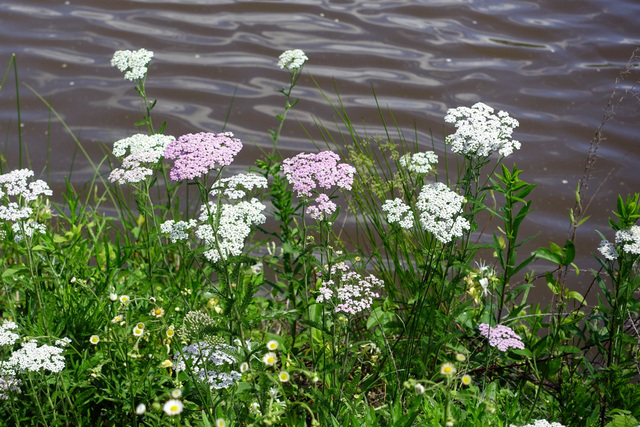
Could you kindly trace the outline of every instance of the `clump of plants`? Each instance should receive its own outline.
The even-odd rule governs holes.
[[[536,187],[522,179],[523,171],[505,161],[522,144],[513,138],[518,120],[483,103],[450,109],[443,120],[455,129],[442,142],[407,140],[389,111],[380,111],[383,133],[372,137],[352,123],[339,97],[324,95],[337,118],[335,126],[306,129],[318,151],[283,158],[278,149],[288,112],[300,102],[292,96],[309,58],[300,50],[284,51],[278,63],[289,83],[281,90],[285,106],[269,136],[272,148],[248,170],[235,174],[230,167],[245,144],[229,130],[210,132],[199,129],[178,137],[163,134],[166,123],[157,128],[151,118],[155,104],[145,87],[152,51],[116,51],[112,63],[132,82],[144,106],[140,132],[109,145],[110,153],[94,165],[112,165],[106,176],[98,166],[88,191],[78,192],[70,182],[60,196],[29,169],[0,164],[0,256],[3,262],[0,337],[0,413],[13,424],[71,425],[362,426],[394,425],[529,426],[638,425],[640,393],[636,384],[638,343],[637,261],[640,256],[639,194],[619,198],[610,232],[603,231],[597,258],[602,270],[592,273],[599,290],[595,306],[569,287],[566,271],[574,263],[575,247],[571,240],[526,253],[523,245],[534,237],[521,235],[520,228],[533,208],[529,195]],[[530,290],[540,285],[554,293],[554,302],[545,308],[527,301]],[[530,270],[534,258],[549,261],[549,271],[541,273]],[[339,224],[347,215],[356,222],[349,239]]]

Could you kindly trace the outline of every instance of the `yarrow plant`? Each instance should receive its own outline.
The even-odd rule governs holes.
[[[443,243],[447,243],[462,236],[464,231],[470,229],[470,225],[467,219],[461,216],[463,203],[465,202],[464,198],[448,188],[444,183],[436,182],[436,183],[425,185],[422,189],[418,199],[416,207],[421,212],[419,220],[423,229],[432,233],[437,239]]]
[[[142,181],[153,174],[153,166],[157,164],[163,158],[164,152],[169,142],[176,139],[169,135],[156,134],[152,135],[137,134],[132,136],[115,142],[112,151],[113,155],[119,157],[124,157],[121,168],[117,168],[113,169],[109,176],[109,180],[119,184],[136,183]]]
[[[319,295],[315,298],[317,303],[329,303],[333,305],[335,313],[343,313],[352,315],[356,315],[371,308],[374,299],[379,297],[379,293],[373,291],[382,287],[384,282],[372,275],[365,277],[354,271],[350,270],[349,266],[344,261],[333,265],[329,270],[328,279],[323,281],[318,291]]]
[[[164,154],[165,158],[175,160],[174,166],[170,172],[171,179],[175,181],[183,181],[201,177],[205,175],[211,170],[231,164],[236,156],[243,146],[241,141],[233,136],[233,132],[213,133],[202,132],[194,134],[186,134],[168,144]]]
[[[293,191],[297,192],[298,197],[310,198],[317,194],[315,201],[316,205],[308,206],[307,213],[313,218],[319,220],[326,218],[335,212],[336,206],[323,191],[340,189],[351,190],[356,171],[354,167],[345,163],[339,163],[340,159],[339,155],[331,151],[326,151],[315,154],[311,153],[301,153],[292,158],[284,159],[282,169],[287,179],[293,186]]]
[[[418,174],[426,174],[434,170],[434,166],[438,163],[438,158],[436,153],[432,151],[410,154],[406,154],[400,157],[399,161],[400,165],[406,168],[410,172]]]
[[[564,425],[557,422],[547,422],[549,421],[542,419],[538,419],[540,420],[535,420],[533,424],[528,424],[521,427],[565,427]],[[512,424],[511,423],[510,427],[518,427]]]
[[[11,223],[15,241],[19,242],[23,240],[25,236],[30,238],[35,234],[43,234],[47,231],[45,225],[39,222],[39,215],[37,201],[42,196],[50,196],[53,194],[47,183],[41,180],[37,180],[29,182],[34,175],[34,171],[27,169],[21,169],[0,175],[0,219]]]
[[[116,51],[111,60],[111,65],[117,68],[122,72],[125,72],[124,79],[132,81],[139,80],[145,77],[148,70],[147,66],[153,57],[154,53],[143,48],[136,51],[124,50]]]
[[[219,344],[215,346],[205,342],[198,342],[182,348],[181,352],[175,355],[174,360],[174,368],[176,372],[187,372],[189,377],[204,385],[208,386],[211,390],[216,389],[226,389],[242,378],[241,374],[229,368],[236,363],[236,358],[230,355],[236,351],[235,347],[224,344]]]
[[[519,335],[518,335],[510,328],[504,325],[498,325],[492,328],[488,323],[483,323],[479,325],[480,334],[489,339],[489,345],[498,348],[499,351],[506,352],[509,348],[520,349],[524,349],[525,347]]]
[[[447,136],[446,143],[451,145],[452,151],[467,157],[487,157],[497,150],[504,158],[520,148],[520,142],[511,139],[513,129],[520,125],[518,121],[510,116],[507,112],[501,111],[494,115],[494,109],[480,102],[475,104],[471,108],[461,107],[450,109],[445,117],[445,122],[454,124],[457,130],[454,134]]]
[[[296,70],[300,69],[309,58],[306,55],[302,50],[298,49],[288,50],[282,53],[279,58],[278,65],[281,69]]]

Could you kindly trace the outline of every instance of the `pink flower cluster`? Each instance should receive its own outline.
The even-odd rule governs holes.
[[[233,137],[233,133],[227,132],[217,134],[201,132],[196,134],[187,134],[182,136],[177,140],[169,143],[164,153],[165,159],[175,159],[175,163],[170,172],[170,178],[175,181],[182,181],[197,178],[207,174],[210,170],[231,164],[238,153],[243,147],[242,142],[238,139]]]
[[[293,186],[293,190],[298,192],[298,197],[304,196],[308,197],[312,197],[312,191],[319,187],[323,189],[330,189],[335,186],[344,189],[350,190],[353,183],[353,178],[356,171],[355,168],[347,164],[338,164],[340,157],[332,151],[325,151],[317,154],[311,154],[301,153],[292,158],[283,160],[283,170],[288,180]]]
[[[320,192],[320,189],[329,190],[335,187],[350,190],[352,185],[356,169],[352,166],[345,163],[339,164],[340,158],[335,152],[326,151],[316,154],[301,153],[292,158],[283,160],[283,171],[289,183],[293,184],[293,190],[297,192],[298,197],[312,197],[313,193],[319,194],[315,201],[318,204],[307,207],[307,212],[314,220],[322,220],[334,213],[337,207],[326,194]]]
[[[490,325],[486,323],[479,324],[480,333],[485,337],[489,339],[489,344],[493,347],[497,347],[500,351],[505,352],[510,348],[523,349],[525,348],[524,344],[519,336],[509,327],[502,325],[498,325],[494,327],[490,327]]]

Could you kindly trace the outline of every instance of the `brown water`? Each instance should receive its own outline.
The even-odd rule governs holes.
[[[156,124],[168,121],[165,133],[177,136],[190,132],[220,130],[235,91],[235,99],[227,127],[249,145],[270,146],[266,130],[277,126],[274,116],[283,110],[283,97],[276,91],[287,83],[287,74],[276,66],[278,54],[287,49],[302,48],[311,59],[304,70],[315,77],[324,89],[331,92],[334,78],[353,121],[364,121],[374,133],[379,124],[371,87],[375,87],[380,103],[389,106],[410,137],[415,122],[423,147],[430,147],[430,130],[440,145],[446,109],[479,101],[508,112],[521,122],[514,137],[522,142],[522,149],[507,159],[508,167],[514,162],[525,171],[521,178],[540,185],[534,193],[535,212],[526,226],[527,234],[540,233],[537,243],[564,242],[576,183],[582,175],[589,144],[601,120],[616,78],[640,41],[640,2],[636,0],[547,0],[531,1],[469,0],[395,1],[376,0],[294,1],[112,0],[11,0],[0,3],[0,69],[5,69],[11,54],[16,52],[20,81],[28,84],[52,104],[97,162],[113,141],[137,132],[133,123],[141,118],[141,103],[130,84],[109,62],[115,50],[146,48],[155,52],[147,82],[148,95],[159,100],[153,116]],[[578,233],[578,264],[588,266],[599,241],[594,229],[606,232],[609,213],[615,206],[615,195],[640,191],[640,101],[629,94],[616,109],[616,118],[607,124],[588,196],[598,191],[587,213],[593,217]],[[19,85],[23,131],[33,169],[43,171],[50,151],[49,183],[59,190],[71,167],[75,143],[55,121],[48,133],[49,111],[25,85]],[[329,123],[333,113],[307,76],[293,94],[301,99],[285,126],[281,146],[285,155],[315,149],[296,120],[312,130],[314,115]],[[18,167],[18,141],[15,88],[10,77],[0,93],[0,125],[10,166]],[[92,175],[89,163],[77,154],[72,180],[79,185]],[[238,166],[252,164],[258,150],[245,148]],[[639,79],[637,67],[619,89],[620,94]]]

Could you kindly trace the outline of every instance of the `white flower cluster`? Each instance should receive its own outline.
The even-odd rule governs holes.
[[[19,339],[19,335],[16,334],[10,331],[16,329],[17,329],[17,324],[13,322],[9,321],[5,321],[0,327],[0,345],[12,345]]]
[[[121,72],[125,72],[124,79],[132,81],[139,80],[145,77],[148,70],[147,66],[153,57],[154,53],[143,48],[136,51],[124,50],[116,51],[111,60],[111,65],[118,68]]]
[[[602,240],[598,249],[600,253],[604,256],[605,259],[612,261],[616,260],[618,258],[618,254],[615,248],[615,245],[607,240]]]
[[[216,182],[212,188],[210,195],[215,196],[221,194],[231,200],[236,200],[246,196],[247,192],[252,190],[255,188],[267,188],[267,179],[260,175],[252,173],[248,174],[238,174],[231,177],[221,179]]]
[[[399,160],[400,165],[404,167],[409,171],[418,174],[428,174],[438,162],[438,158],[436,153],[432,151],[428,151],[426,152],[402,155]]]
[[[341,262],[331,266],[329,280],[323,281],[320,288],[318,290],[319,294],[316,298],[316,302],[320,303],[327,302],[338,302],[333,310],[337,313],[343,312],[348,314],[355,315],[370,308],[373,302],[373,298],[378,298],[379,294],[373,291],[374,289],[383,287],[383,282],[379,279],[372,275],[365,277],[354,271],[351,271],[345,262]]]
[[[622,245],[622,249],[624,252],[636,255],[640,255],[640,226],[634,224],[631,228],[617,231],[615,238],[616,245]]]
[[[47,345],[38,346],[38,342],[34,340],[23,344],[21,348],[13,352],[8,361],[0,362],[0,371],[12,371],[18,373],[25,371],[37,372],[41,370],[46,369],[52,372],[61,372],[65,367],[64,357],[62,356],[63,348]]]
[[[12,227],[15,234],[14,239],[18,243],[26,236],[31,237],[35,233],[45,233],[46,229],[45,225],[38,222],[33,218],[34,210],[33,202],[36,202],[40,196],[51,196],[52,192],[46,182],[39,180],[28,182],[28,180],[34,176],[34,172],[28,169],[21,169],[0,175],[0,215],[0,219],[6,221],[13,222]],[[13,197],[17,201],[12,201]]]
[[[420,212],[420,223],[423,229],[432,233],[440,242],[445,243],[452,241],[454,237],[462,237],[464,230],[470,230],[470,225],[468,221],[460,215],[462,212],[462,206],[465,201],[464,198],[448,188],[444,183],[436,182],[436,183],[425,185],[422,189],[416,205]]]
[[[213,346],[205,342],[199,342],[182,348],[181,352],[175,355],[174,360],[174,368],[176,372],[189,371],[191,375],[190,376],[200,382],[208,385],[210,390],[227,388],[242,378],[239,372],[229,369],[229,365],[236,363],[236,359],[229,354],[237,351],[234,347],[224,344]]]
[[[263,224],[266,220],[266,216],[261,212],[267,207],[255,198],[248,201],[242,201],[236,204],[221,204],[218,213],[218,204],[214,202],[209,202],[208,209],[204,209],[199,219],[206,224],[199,226],[195,232],[196,236],[204,241],[208,249],[204,254],[209,261],[214,262],[233,256],[241,255],[244,248],[245,242],[251,231],[252,226]]]
[[[161,224],[160,227],[162,233],[169,234],[169,238],[173,244],[178,241],[187,240],[189,236],[188,237],[187,231],[197,226],[196,220],[190,218],[189,222],[182,221],[176,222],[173,220],[168,220]]]
[[[520,149],[521,143],[511,139],[513,129],[519,125],[518,121],[510,116],[507,112],[501,111],[494,115],[494,109],[480,102],[470,107],[460,107],[453,109],[449,109],[445,118],[445,122],[454,124],[457,130],[455,134],[447,136],[446,143],[452,145],[452,151],[467,156],[487,157],[493,152],[497,150],[501,156],[508,156],[515,150]]]
[[[533,424],[528,424],[521,427],[565,427],[565,426],[561,424],[556,422],[552,422],[550,423],[543,419],[539,419],[541,420],[535,420]],[[512,424],[511,423],[510,427],[518,427]]]
[[[607,240],[602,240],[598,249],[605,259],[612,261],[616,260],[621,252],[634,255],[640,255],[640,226],[634,225],[628,229],[618,230],[615,235],[615,244],[610,242]]]
[[[413,215],[410,207],[404,203],[401,199],[397,198],[393,200],[386,200],[381,208],[387,215],[387,221],[392,224],[397,222],[403,229],[408,229],[412,228],[414,224]]]
[[[293,50],[288,50],[284,52],[280,55],[278,65],[281,69],[296,70],[301,68],[308,59],[308,58],[303,51],[299,49]]]
[[[148,176],[153,175],[153,170],[147,166],[158,163],[163,157],[165,149],[170,142],[175,140],[173,136],[156,134],[150,136],[142,134],[137,134],[132,136],[115,142],[112,151],[115,156],[122,157],[126,155],[128,149],[130,153],[123,159],[121,168],[116,168],[110,173],[109,180],[119,184],[136,183],[144,180]]]

